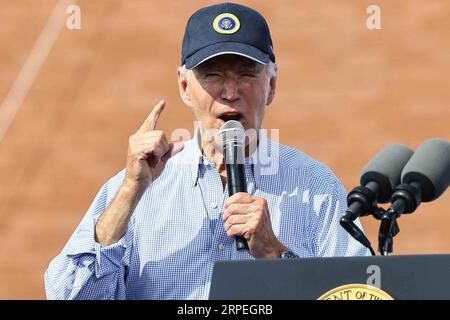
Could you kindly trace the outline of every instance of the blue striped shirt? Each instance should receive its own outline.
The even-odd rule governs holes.
[[[148,187],[131,216],[126,234],[115,244],[104,247],[94,240],[94,225],[116,194],[124,179],[125,173],[124,169],[102,186],[81,222],[59,255],[52,260],[45,274],[45,288],[48,299],[207,299],[214,262],[233,259],[254,259],[247,251],[236,251],[234,238],[228,237],[224,228],[222,216],[224,203],[228,197],[227,188],[223,188],[220,176],[213,163],[201,154],[197,134],[193,139],[185,142],[184,150],[169,160],[161,176]],[[244,163],[249,194],[267,199],[273,231],[278,239],[301,258],[314,257],[368,255],[368,251],[346,233],[339,225],[339,219],[346,208],[346,193],[341,184],[330,169],[300,151],[269,140],[263,132],[257,149]]]

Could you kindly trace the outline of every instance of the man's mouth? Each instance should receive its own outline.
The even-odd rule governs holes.
[[[218,118],[225,122],[232,120],[240,121],[242,119],[242,115],[238,112],[229,112],[221,114]]]

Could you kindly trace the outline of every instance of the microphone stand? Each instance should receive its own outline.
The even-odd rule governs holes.
[[[397,221],[397,215],[394,209],[392,207],[385,211],[384,209],[380,216],[375,218],[381,221],[379,230],[378,241],[378,250],[382,256],[386,256],[390,255],[393,251],[393,239],[400,231]]]
[[[370,241],[365,237],[363,232],[358,228],[354,222],[357,217],[371,215],[377,220],[381,220],[378,237],[378,250],[382,256],[389,256],[393,251],[393,239],[400,231],[397,220],[403,212],[412,212],[410,208],[415,208],[416,206],[410,194],[416,190],[402,184],[397,187],[392,200],[392,204],[390,208],[386,210],[378,206],[376,200],[376,196],[373,191],[369,188],[361,186],[353,189],[349,194],[347,198],[349,208],[340,221],[341,226],[358,241],[370,250],[373,256],[376,255],[370,244]]]
[[[386,256],[392,253],[393,249],[393,237],[399,233],[399,228],[396,220],[403,214],[413,212],[420,204],[422,196],[421,185],[417,182],[413,182],[410,184],[402,183],[395,188],[391,198],[391,205],[389,209],[385,211],[381,218],[381,222],[379,232],[379,250],[382,255]]]

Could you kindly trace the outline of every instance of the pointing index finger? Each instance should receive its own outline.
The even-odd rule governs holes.
[[[161,100],[153,109],[149,115],[141,126],[139,130],[141,132],[150,131],[155,129],[159,118],[161,113],[164,109],[165,105],[165,101]]]

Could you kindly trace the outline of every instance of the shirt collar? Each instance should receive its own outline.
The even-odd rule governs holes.
[[[259,143],[257,148],[250,157],[245,157],[245,168],[252,171],[250,171],[253,176],[256,186],[259,186],[261,182],[261,177],[264,173],[267,166],[273,165],[274,160],[278,161],[278,152],[274,152],[275,148],[279,145],[268,139],[264,128],[263,130],[259,130]],[[199,175],[199,169],[200,165],[204,164],[207,159],[202,153],[201,148],[201,135],[200,130],[197,126],[193,139],[187,141],[185,147],[187,160],[189,164],[190,172],[190,183],[193,187],[197,184]]]
[[[194,187],[197,183],[199,172],[199,166],[202,162],[202,158],[201,145],[201,138],[199,128],[197,128],[194,135],[193,139],[186,142],[187,160],[189,165],[190,173],[190,184]]]

